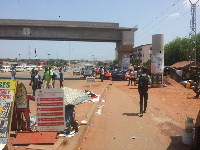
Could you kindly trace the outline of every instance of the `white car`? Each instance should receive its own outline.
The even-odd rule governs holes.
[[[16,72],[21,72],[25,71],[24,67],[22,66],[16,66]]]
[[[10,66],[2,66],[0,70],[0,72],[9,72],[10,70]]]
[[[80,75],[80,71],[78,70],[74,70],[73,73],[73,75]]]

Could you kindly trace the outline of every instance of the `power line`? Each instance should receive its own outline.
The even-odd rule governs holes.
[[[156,24],[150,28],[145,32],[136,38],[136,40],[143,35],[150,31],[150,29],[152,29],[165,20],[171,15],[174,13],[186,4],[188,3],[186,2],[183,4],[175,10],[169,15],[168,15],[164,18],[161,20]]]
[[[143,30],[156,20],[166,12],[171,8],[175,6],[180,0],[178,0],[168,8],[158,16],[153,20],[145,26],[145,27],[138,31],[138,33],[142,30]]]
[[[179,17],[175,19],[166,25],[159,29],[157,31],[153,33],[154,34],[161,30],[165,28],[171,24],[184,16],[190,12],[191,11],[188,11]],[[151,34],[149,35],[138,42],[139,43],[140,43],[146,39],[152,36],[152,34]]]

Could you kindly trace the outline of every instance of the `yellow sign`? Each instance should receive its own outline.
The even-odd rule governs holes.
[[[9,136],[9,132],[11,124],[12,113],[13,109],[13,105],[15,94],[17,81],[15,80],[0,80],[0,125],[1,123],[0,130],[0,144],[7,144],[7,141]]]

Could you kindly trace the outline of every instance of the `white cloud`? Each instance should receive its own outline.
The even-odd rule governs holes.
[[[176,13],[169,15],[169,17],[176,17],[180,15],[179,13]]]

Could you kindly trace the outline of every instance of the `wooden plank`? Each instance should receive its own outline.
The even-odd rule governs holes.
[[[37,150],[35,149],[40,150],[57,150],[59,146],[60,146],[64,139],[59,138],[58,141],[57,139],[54,145],[37,145],[31,144],[25,149],[30,150],[30,149],[33,150]]]
[[[57,136],[57,132],[32,132],[30,133],[18,133],[16,137],[13,142],[13,145],[21,145],[36,144],[54,144],[56,136]]]

